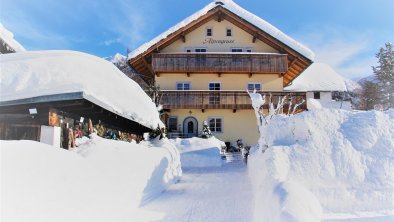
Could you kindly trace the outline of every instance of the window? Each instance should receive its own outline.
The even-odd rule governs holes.
[[[206,48],[195,48],[194,51],[198,53],[202,53],[195,56],[196,60],[194,61],[196,61],[196,65],[200,65],[204,66],[206,62],[206,55],[204,54],[203,53],[208,51],[207,50]]]
[[[197,52],[207,52],[207,49],[205,48],[195,48],[194,51]]]
[[[212,36],[212,28],[207,28],[206,31],[206,36]]]
[[[211,131],[211,132],[215,133],[219,133],[223,132],[223,118],[217,117],[212,117],[208,118],[208,124]]]
[[[169,116],[168,123],[168,131],[171,132],[176,132],[178,131],[177,128],[178,123],[177,118],[178,117],[171,116],[170,118]]]
[[[261,91],[262,87],[261,88],[261,83],[248,83],[247,87],[248,89],[248,91],[252,91],[256,90],[257,91]]]
[[[193,121],[189,121],[187,124],[187,130],[188,134],[193,133],[194,133],[194,122]]]
[[[231,28],[227,28],[226,31],[226,36],[232,36],[232,29]]]
[[[241,48],[233,48],[232,47],[231,52],[243,52],[243,49]]]
[[[209,104],[213,105],[216,104],[220,104],[220,93],[218,92],[210,92],[209,95]],[[213,83],[209,83],[209,90],[214,91],[219,91],[221,88],[221,84],[218,82],[211,82]]]
[[[212,82],[210,83],[209,84],[209,90],[220,90],[221,86],[222,85],[218,82]]]
[[[190,90],[191,88],[191,84],[189,83],[183,82],[179,82],[181,83],[177,83],[176,86],[177,90]]]
[[[314,99],[320,99],[320,92],[314,92]]]
[[[246,48],[245,51],[249,53],[250,53],[254,50],[251,48]]]
[[[242,64],[242,58],[238,55],[233,55],[232,58],[232,63],[238,63],[236,64],[232,64],[235,65],[240,65],[241,62]],[[231,52],[236,53],[238,53],[243,52],[243,48],[231,48]]]

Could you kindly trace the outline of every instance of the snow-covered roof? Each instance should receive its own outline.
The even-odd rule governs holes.
[[[150,128],[156,128],[158,124],[162,125],[155,105],[142,89],[139,85],[125,75],[115,66],[110,62],[92,55],[74,51],[30,51],[26,52],[4,54],[0,55],[0,65],[1,69],[0,86],[0,102],[17,100],[41,96],[45,96],[77,92],[83,92],[84,98],[103,107],[108,110],[126,118],[132,120]]]
[[[132,59],[143,53],[151,47],[160,41],[176,31],[186,26],[197,19],[206,14],[211,10],[219,5],[244,19],[248,22],[254,25],[267,33],[285,44],[302,55],[311,60],[315,59],[314,58],[314,53],[308,48],[290,37],[266,21],[257,16],[241,7],[235,3],[231,0],[221,0],[212,2],[206,6],[202,9],[190,16],[156,37],[150,41],[145,43],[138,48],[128,54],[128,59]]]
[[[292,84],[284,88],[285,91],[348,91],[346,83],[345,78],[341,76],[337,73],[328,65],[324,63],[314,63],[310,66],[293,81]]]
[[[18,42],[14,39],[14,37],[13,33],[8,30],[0,23],[0,37],[4,42],[5,43],[10,47],[11,47],[13,51],[17,52],[26,51],[24,47]]]

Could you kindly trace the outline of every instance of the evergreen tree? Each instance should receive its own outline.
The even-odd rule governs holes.
[[[209,138],[213,135],[212,134],[206,121],[204,121],[203,124],[202,132],[202,136],[200,137],[205,138]]]
[[[378,83],[366,80],[367,81],[365,81],[361,83],[362,87],[361,95],[360,96],[360,100],[361,100],[358,108],[364,110],[369,110],[374,109],[374,106],[378,104],[380,104],[381,99],[380,98],[380,92]]]
[[[386,43],[384,48],[382,47],[376,55],[379,65],[375,67],[372,67],[378,83],[380,95],[380,103],[386,108],[394,108],[394,56],[393,45],[390,43]],[[372,85],[367,85],[370,86]]]

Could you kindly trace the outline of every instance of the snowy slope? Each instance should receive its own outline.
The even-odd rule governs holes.
[[[223,3],[222,7],[227,9],[237,15],[259,28],[280,41],[309,59],[312,60],[314,59],[314,53],[309,49],[305,46],[290,37],[266,21],[246,10],[241,7],[235,3],[231,0],[221,0],[219,1],[212,2],[203,8],[187,18],[177,24],[148,42],[142,45],[128,54],[128,59],[132,59],[143,53],[152,46],[160,41],[164,39],[174,32],[186,26],[195,20],[204,15],[214,8],[218,6],[217,2]]]
[[[394,215],[394,110],[383,112],[372,111],[368,112],[351,112],[340,110],[321,109],[302,113],[290,117],[282,116],[275,116],[264,131],[270,135],[267,139],[270,148],[263,154],[259,149],[253,153],[250,158],[249,172],[254,186],[255,198],[255,218],[260,219],[268,215],[275,219],[271,221],[317,221],[321,219],[344,218],[357,218],[363,215],[375,216],[380,215]]]
[[[18,42],[14,39],[14,37],[13,33],[8,30],[0,23],[0,38],[9,46],[16,52],[19,52],[26,51],[24,47]]]
[[[305,71],[292,82],[292,84],[284,88],[285,91],[348,91],[352,90],[358,86],[354,82],[345,78],[341,76],[337,73],[328,65],[324,63],[314,63],[305,70]]]
[[[88,221],[102,222],[115,221],[148,221],[151,215],[143,214],[137,210],[141,204],[155,197],[170,185],[177,181],[181,174],[179,155],[175,148],[167,141],[151,144],[147,143],[139,144],[103,139],[96,136],[91,140],[86,141],[72,152],[33,141],[0,141],[1,161],[1,221],[13,222],[28,221],[53,222]]]
[[[75,51],[30,51],[25,52],[0,55],[1,76],[0,83],[0,101],[5,101],[29,98],[37,96],[50,95],[75,92],[83,92],[86,99],[91,98],[105,105],[109,110],[127,118],[140,123],[150,128],[156,128],[158,124],[162,125],[157,111],[155,105],[140,87],[139,85],[125,75],[111,63],[95,56]]]

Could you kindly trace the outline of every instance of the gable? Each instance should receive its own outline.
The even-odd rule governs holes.
[[[189,33],[185,35],[185,39],[179,39],[168,46],[161,50],[162,53],[179,52],[185,52],[186,49],[202,48],[206,48],[208,52],[230,52],[232,48],[236,48],[249,49],[255,52],[278,53],[278,51],[267,44],[261,41],[257,40],[253,43],[253,35],[246,32],[242,29],[230,22],[226,20],[219,22],[212,18],[211,20],[202,25]],[[207,28],[210,28],[212,31],[212,36],[207,36]],[[227,29],[231,29],[232,36],[227,36],[226,33]]]
[[[288,71],[285,73],[280,73],[283,77],[283,86],[286,86],[309,66],[312,62],[313,56],[313,52],[301,44],[291,38],[262,19],[243,9],[231,1],[225,1],[226,5],[220,2],[215,2],[211,3],[204,8],[168,30],[149,42],[144,44],[132,52],[128,55],[129,63],[136,71],[140,73],[145,80],[153,80],[155,74],[151,67],[152,54],[161,52],[174,43],[180,40],[185,42],[188,34],[201,27],[213,20],[219,23],[227,21],[241,29],[245,32],[252,36],[251,42],[259,40],[280,53],[287,55],[288,61]]]

